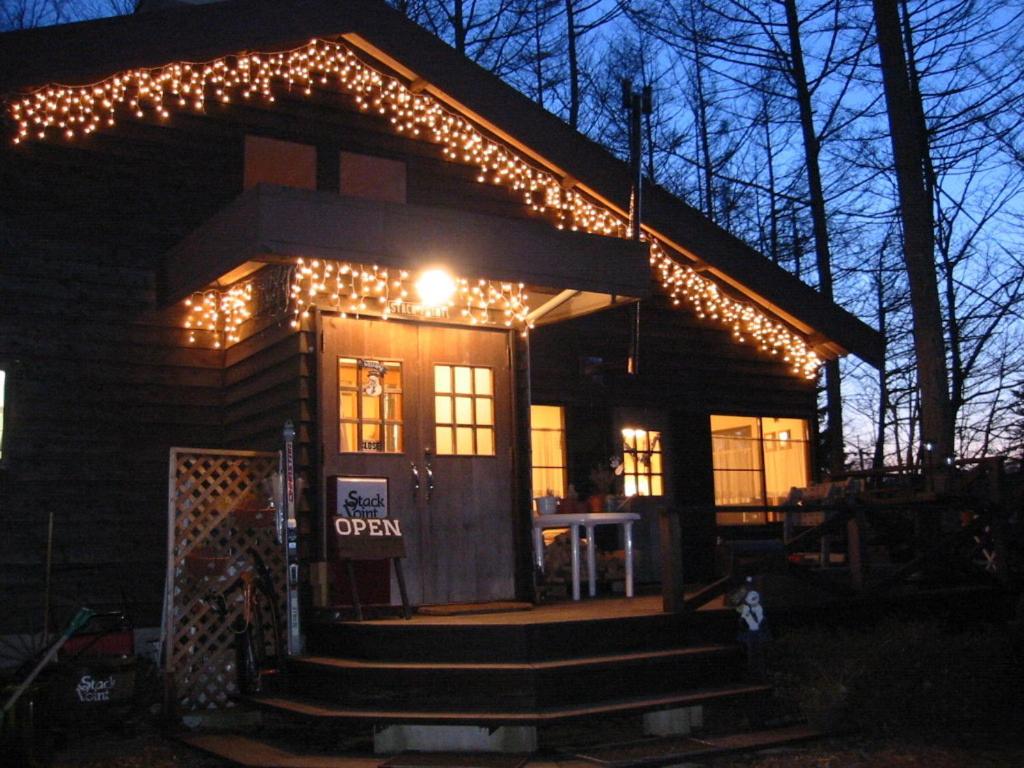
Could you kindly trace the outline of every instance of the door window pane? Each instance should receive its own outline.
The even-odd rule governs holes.
[[[494,446],[493,430],[488,428],[478,428],[476,432],[477,441],[476,452],[481,455],[493,455],[495,451]]]
[[[402,401],[401,394],[389,392],[383,397],[384,411],[384,419],[388,421],[400,421],[402,418]]]
[[[478,368],[474,370],[475,388],[475,393],[479,395],[492,395],[492,378],[490,369],[484,368]]]
[[[384,448],[383,442],[381,436],[381,428],[379,424],[369,423],[365,423],[361,425],[361,435],[360,452],[383,452]]]
[[[342,391],[340,394],[340,415],[342,419],[351,419],[355,420],[357,417],[357,400],[355,392],[348,392]]]
[[[471,455],[475,453],[473,439],[473,429],[468,427],[459,427],[456,431],[456,453],[462,455]]]
[[[385,451],[394,453],[401,452],[403,443],[403,427],[399,424],[388,424],[386,428],[386,440]]]
[[[450,455],[454,453],[454,448],[453,431],[451,427],[445,427],[439,426],[435,428],[436,444],[436,450],[438,455]]]
[[[476,409],[476,416],[475,420],[477,424],[484,425],[489,425],[493,424],[493,415],[492,411],[493,401],[489,398],[478,398],[475,403]]]
[[[357,380],[357,367],[355,359],[347,358],[343,358],[339,360],[339,386],[346,389],[350,388],[355,389]]]
[[[435,396],[435,421],[438,423],[449,424],[453,422],[452,398],[447,396]]]
[[[641,428],[627,427],[622,430],[623,452],[623,488],[625,495],[655,496],[663,494],[662,455],[662,440],[660,432]]]
[[[474,424],[472,398],[468,397],[456,397],[456,423],[463,424]]]
[[[403,410],[402,372],[400,362],[350,357],[342,357],[338,359],[339,433],[339,452],[398,453],[404,451],[402,422]]]
[[[434,367],[435,381],[434,390],[438,393],[448,393],[452,391],[451,386],[451,366],[437,365]]]
[[[435,431],[438,455],[495,455],[496,449],[493,428],[494,421],[493,370],[485,367],[434,365],[434,409]],[[454,400],[449,393],[456,393]]]
[[[353,452],[357,451],[357,425],[354,421],[347,423],[341,423],[340,428],[340,439],[339,452]]]
[[[461,394],[469,394],[473,392],[473,383],[472,368],[460,366],[455,368],[455,392]]]
[[[362,410],[361,414],[364,419],[368,419],[379,420],[381,415],[380,412],[380,396],[363,396],[361,399]]]

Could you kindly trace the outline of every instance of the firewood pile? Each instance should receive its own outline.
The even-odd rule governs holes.
[[[566,531],[557,535],[545,546],[544,557],[544,586],[557,589],[559,585],[571,585],[572,577],[571,542],[570,533]],[[616,583],[623,586],[625,577],[625,559],[623,550],[603,551],[599,549],[597,553],[597,578],[599,584],[610,584],[614,592]],[[586,538],[580,538],[580,561],[581,579],[585,584],[587,555],[590,543]],[[634,570],[636,566],[635,558],[637,554],[634,549]]]

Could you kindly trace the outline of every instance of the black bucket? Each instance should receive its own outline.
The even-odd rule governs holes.
[[[49,712],[55,722],[61,725],[96,724],[100,725],[113,723],[126,717],[132,709],[135,700],[138,660],[133,656],[118,657],[91,657],[62,662],[55,667],[49,677]]]

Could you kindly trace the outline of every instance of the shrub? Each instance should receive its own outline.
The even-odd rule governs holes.
[[[793,629],[779,637],[771,649],[769,666],[778,697],[793,707],[798,707],[811,722],[822,727],[849,726],[879,734],[901,734],[994,735],[1019,733],[1022,725],[1021,671],[1012,654],[1008,635],[1001,629],[988,627],[967,631],[950,631],[937,621],[887,619],[868,629]]]

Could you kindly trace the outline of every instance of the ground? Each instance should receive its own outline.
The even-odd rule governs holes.
[[[921,743],[890,738],[885,739],[851,735],[826,739],[800,746],[725,757],[684,764],[689,768],[1020,768],[1024,765],[1024,743],[972,747]],[[106,732],[77,739],[56,755],[55,768],[219,768],[232,764],[193,749],[154,728],[146,728],[130,738]],[[531,761],[530,765],[539,768],[582,768],[590,764],[575,760],[547,758]],[[376,765],[379,759],[352,759],[352,768]]]

